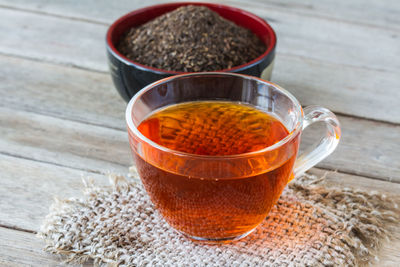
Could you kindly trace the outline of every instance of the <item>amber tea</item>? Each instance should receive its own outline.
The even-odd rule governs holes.
[[[293,145],[291,151],[287,151],[287,159],[278,166],[272,166],[268,157],[262,161],[267,171],[250,175],[246,172],[242,174],[236,170],[235,177],[231,178],[207,177],[208,178],[186,176],[171,172],[162,166],[156,166],[146,162],[139,154],[135,155],[137,167],[144,185],[152,200],[164,217],[173,227],[194,238],[199,237],[204,237],[208,240],[235,237],[252,230],[262,221],[279,197],[291,174],[297,151],[297,145]],[[232,156],[256,151],[267,148],[285,138],[289,133],[285,127],[276,117],[248,105],[231,102],[208,101],[185,102],[157,110],[151,114],[139,124],[138,129],[142,134],[157,144],[170,149],[191,154],[209,156]],[[243,158],[243,164],[253,164],[249,159]],[[225,172],[231,172],[230,168],[226,168]],[[183,166],[186,162],[177,162]]]
[[[303,109],[295,97],[285,90],[274,84],[255,77],[231,73],[205,72],[171,76],[145,87],[130,100],[126,110],[126,119],[130,145],[139,175],[148,194],[157,209],[171,226],[192,239],[210,242],[226,242],[244,237],[257,227],[264,219],[281,194],[289,179],[299,176],[333,152],[338,144],[341,134],[339,122],[333,113],[327,109],[319,106],[311,106]],[[317,121],[325,124],[326,130],[320,141],[307,149],[297,157],[301,134],[304,129]]]

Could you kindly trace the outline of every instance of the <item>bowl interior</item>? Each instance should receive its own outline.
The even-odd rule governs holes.
[[[223,5],[208,3],[202,3],[198,2],[194,3],[190,2],[182,2],[180,3],[170,3],[151,6],[134,11],[127,14],[120,18],[111,25],[107,33],[107,44],[113,52],[125,61],[151,69],[171,73],[181,73],[183,72],[178,72],[162,70],[143,65],[128,59],[121,54],[116,48],[121,37],[129,28],[141,25],[159,16],[169,12],[181,6],[188,5],[199,5],[206,6],[226,19],[232,21],[238,25],[251,30],[255,34],[263,41],[267,48],[265,52],[257,58],[245,64],[220,71],[230,71],[241,68],[247,65],[250,65],[260,60],[270,53],[274,48],[276,44],[276,37],[275,33],[269,24],[267,24],[264,20],[253,14],[237,8]]]

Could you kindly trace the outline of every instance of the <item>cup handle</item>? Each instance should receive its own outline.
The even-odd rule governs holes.
[[[321,161],[333,152],[338,145],[341,134],[340,124],[336,116],[329,110],[325,108],[318,106],[309,106],[304,109],[304,117],[302,129],[304,130],[306,128],[310,125],[316,122],[324,122],[326,125],[326,133],[319,142],[308,148],[297,158],[294,167],[294,177],[298,177]]]

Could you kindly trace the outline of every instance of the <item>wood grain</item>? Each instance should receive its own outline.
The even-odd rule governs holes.
[[[333,1],[303,0],[286,0],[282,1],[272,0],[254,0],[250,1],[236,0],[224,1],[222,0],[212,1],[232,5],[243,5],[254,6],[265,9],[277,9],[289,13],[301,14],[306,17],[312,16],[321,17],[325,19],[338,20],[354,23],[359,23],[374,27],[384,27],[400,28],[400,19],[398,15],[400,11],[396,0],[383,0],[379,1],[369,0],[354,0],[350,1],[344,0]],[[73,5],[68,2],[40,0],[33,1],[27,0],[0,0],[0,5],[6,7],[27,10],[60,16],[66,16],[72,18],[96,21],[102,23],[109,23],[110,19],[115,19],[123,14],[135,9],[159,3],[173,2],[169,0],[149,0],[145,1],[135,0],[121,0],[117,1],[97,0],[90,0],[80,1],[78,5]],[[103,12],[107,9],[107,13]]]
[[[36,266],[40,267],[45,266],[80,266],[82,265],[67,265],[62,263],[63,257],[50,254],[43,251],[44,246],[44,242],[31,233],[23,232],[0,227],[0,248],[0,266],[6,267],[17,266],[19,267],[24,266]],[[89,263],[82,266],[93,266],[94,265]]]
[[[92,123],[103,124],[112,127],[120,127],[119,123],[115,123],[115,119],[123,117],[123,112],[116,106],[124,106],[124,102],[119,98],[108,74],[97,73],[60,66],[5,56],[0,56],[0,67],[4,68],[0,76],[4,83],[0,84],[0,96],[9,105],[30,108],[35,105],[35,110],[58,112],[58,116],[64,116],[63,107],[69,104],[77,107],[68,111],[70,119],[84,120],[88,115]],[[391,73],[357,69],[346,67],[339,68],[335,65],[299,57],[290,57],[279,55],[276,62],[273,81],[281,85],[293,93],[303,105],[318,104],[325,106],[333,110],[352,115],[397,123],[400,123],[400,109],[397,108],[400,97],[400,90],[397,90],[397,75]],[[351,99],[351,105],[343,99]],[[79,98],[73,97],[79,94]],[[97,101],[93,101],[96,96]],[[12,90],[13,94],[8,93]]]
[[[64,259],[60,256],[47,253],[43,251],[44,242],[38,238],[33,234],[0,227],[0,238],[3,242],[0,245],[0,265],[4,266],[69,266],[73,267],[74,265],[61,263]],[[400,241],[395,241],[391,243],[385,242],[379,252],[379,261],[372,265],[378,267],[389,267],[396,266],[400,261],[400,255],[397,253],[400,247]],[[90,261],[83,265],[84,266],[93,266],[92,262]],[[82,265],[75,265],[78,266],[82,266]]]
[[[97,180],[96,182],[103,185],[108,184],[107,176],[80,170],[76,170],[52,164],[39,162],[0,154],[0,168],[2,171],[2,176],[0,180],[0,225],[4,225],[34,231],[38,231],[40,224],[48,212],[49,207],[55,196],[60,198],[77,197],[81,197],[83,188],[82,177],[90,176]],[[321,176],[327,172],[328,176],[327,180],[334,184],[345,185],[368,190],[377,190],[394,194],[399,196],[400,190],[400,184],[393,183],[375,180],[358,176],[332,172],[322,170],[315,169],[311,172]],[[127,173],[127,167],[124,173]]]
[[[344,0],[333,1],[303,0],[286,0],[282,1],[270,0],[253,0],[251,1],[246,1],[246,5],[251,5],[259,8],[262,7],[267,10],[271,8],[280,10],[286,12],[300,14],[306,17],[313,17],[313,16],[331,20],[338,20],[349,23],[362,24],[372,27],[395,28],[400,29],[400,19],[398,15],[400,10],[396,0],[383,0],[379,1],[369,0],[354,0],[350,1]],[[243,3],[243,1],[239,0],[237,1],[229,1],[233,3]]]
[[[99,174],[109,170],[125,173],[131,161],[125,129],[124,114],[125,104],[118,96],[110,80],[105,56],[104,37],[108,25],[117,18],[133,9],[164,1],[123,0],[119,1],[87,0],[78,2],[37,0],[0,0],[0,81],[0,179],[0,266],[61,266],[60,258],[44,253],[41,249],[44,244],[31,233],[16,230],[37,231],[55,195],[61,198],[82,196],[81,176],[91,176],[102,185],[108,184],[107,177]],[[217,2],[244,8],[268,20],[278,33],[277,57],[273,80],[293,93],[304,105],[319,104],[344,114],[371,119],[376,121],[339,116],[343,131],[343,138],[336,152],[320,164],[320,168],[337,169],[339,173],[313,168],[311,172],[321,176],[326,173],[329,184],[386,192],[398,197],[400,193],[400,115],[399,102],[400,48],[399,44],[400,6],[396,0],[355,0],[351,1],[275,0],[221,0]],[[400,261],[400,240],[385,243],[379,257],[381,261],[375,266],[397,266]],[[303,147],[311,144],[322,130],[317,125],[304,133]],[[392,236],[400,237],[400,229],[396,229]],[[383,182],[376,179],[391,181],[396,183]]]
[[[278,55],[275,64],[272,80],[295,95],[303,106],[318,104],[340,113],[378,120],[386,121],[394,123],[400,123],[400,87],[398,81],[399,74],[357,68],[326,63],[302,57],[291,57],[284,55]]]
[[[15,227],[37,231],[43,219],[48,212],[48,207],[52,202],[53,195],[61,198],[82,196],[82,188],[81,175],[89,175],[95,178],[96,182],[103,185],[108,184],[104,176],[72,170],[71,169],[33,161],[0,155],[0,167],[3,171],[2,179],[0,179],[0,224],[10,227]],[[40,251],[44,244],[32,234],[3,228],[0,227],[0,240],[5,241],[0,243],[0,263],[7,265],[19,265],[30,264],[39,266],[43,264],[55,265],[58,258],[44,253]],[[398,195],[400,191],[400,184],[378,181],[357,176],[328,172],[326,179],[328,183],[346,185],[367,190],[371,189]],[[391,263],[400,261],[399,256],[396,252],[400,247],[400,242],[386,243],[381,252],[381,264]],[[325,171],[314,169],[313,174],[324,175]],[[395,234],[400,233],[400,228]]]
[[[292,55],[299,56],[322,61],[325,63],[330,63],[361,68],[399,73],[400,61],[399,31],[392,29],[373,28],[362,25],[348,23],[340,21],[326,19],[318,17],[304,17],[304,16],[266,8],[261,8],[257,5],[251,6],[244,3],[237,6],[254,13],[267,20],[276,31],[278,38],[277,50],[278,54]]]
[[[400,183],[400,165],[397,160],[400,149],[399,139],[400,125],[395,125],[383,124],[375,122],[348,117],[338,116],[342,130],[342,136],[339,145],[332,155],[327,158],[317,165],[320,167],[358,175]],[[302,134],[302,146],[306,147],[317,141],[324,133],[324,127],[320,124],[310,126]]]
[[[0,53],[30,58],[42,61],[46,61],[96,70],[106,72],[108,69],[106,64],[105,45],[105,40],[106,26],[48,16],[44,16],[27,12],[5,9],[0,9],[0,16],[2,19],[0,26]]]
[[[5,82],[0,85],[1,105],[6,106],[2,109],[0,133],[4,136],[0,141],[0,152],[71,167],[88,169],[99,172],[109,169],[119,171],[130,164],[131,157],[128,149],[124,117],[125,104],[115,93],[107,75],[59,66],[0,56],[7,59],[9,64],[3,77]],[[343,137],[337,151],[318,166],[325,168],[337,169],[343,172],[400,182],[400,145],[398,141],[400,126],[340,116],[342,127]],[[322,135],[318,132],[314,133],[305,131],[303,144],[308,145],[317,137]],[[110,129],[98,126],[105,126]],[[60,80],[65,82],[60,84]]]
[[[111,75],[52,64],[44,63],[0,55],[0,67],[2,70],[0,73],[0,96],[1,100],[0,105],[45,114],[61,118],[114,128],[125,130],[124,115],[126,104],[118,94],[111,81]]]
[[[391,57],[380,55],[385,59],[390,60],[385,64],[396,71],[377,70],[377,63],[371,67],[362,60],[377,56],[369,45],[363,48],[368,43],[373,41],[359,37],[361,41],[352,42],[353,49],[346,44],[338,45],[333,41],[329,41],[330,36],[325,36],[316,32],[312,34],[322,36],[320,40],[313,40],[305,36],[312,26],[307,26],[304,33],[298,30],[293,32],[294,25],[286,25],[292,22],[297,24],[298,18],[288,18],[286,23],[276,22],[277,30],[282,32],[279,44],[275,70],[272,79],[294,93],[301,100],[303,104],[316,103],[326,106],[330,109],[351,115],[396,123],[400,123],[400,111],[397,107],[400,92],[396,77],[400,75],[397,67],[397,50],[400,46],[394,45],[395,39],[386,40],[384,36],[373,33],[369,30],[366,38],[371,38],[372,33],[390,48],[379,45],[379,53],[392,53]],[[6,23],[0,25],[0,31],[5,32],[18,32],[18,34],[8,34],[0,41],[0,53],[59,63],[107,72],[104,43],[105,26],[85,22],[45,16],[18,11],[0,9],[0,16],[4,15]],[[12,67],[19,67],[16,71],[12,68],[4,73],[5,79],[9,80],[31,71],[30,62],[23,64],[12,59],[3,57],[2,63],[8,68],[8,60]],[[316,56],[309,51],[310,44],[317,53],[333,52],[337,49],[352,54],[341,59],[341,55],[335,55],[334,59],[339,61],[332,62],[332,55]],[[352,59],[358,66],[345,61],[353,56],[362,57]],[[41,79],[44,84],[46,80],[57,81],[48,75],[48,79]],[[354,29],[355,32],[366,32],[366,29]],[[74,79],[63,82],[74,85]],[[1,86],[14,87],[13,83],[8,83]],[[332,43],[333,47],[331,50],[325,42]],[[318,25],[331,25],[327,22],[323,24],[313,21]],[[60,36],[53,34],[55,32],[64,32]],[[28,74],[24,79],[35,78]],[[348,37],[337,37],[348,41]],[[57,86],[67,87],[57,82]],[[108,82],[109,88],[114,87]],[[106,81],[105,75],[101,80]],[[75,43],[79,39],[79,46]],[[24,82],[20,80],[15,82]]]
[[[122,172],[132,163],[126,131],[107,128],[99,126],[76,122],[30,112],[1,107],[0,108],[0,153],[52,163],[58,165],[102,173],[108,170]],[[398,140],[399,126],[339,116],[342,125],[343,133],[341,142],[337,150],[329,157],[316,166],[323,168],[396,182],[400,182],[400,144]],[[323,126],[318,124],[304,132],[302,142],[303,147],[309,146],[323,135]]]
[[[328,20],[322,17],[303,16],[299,14],[235,1],[234,6],[242,8],[261,16],[271,23],[277,33],[279,42],[277,53],[301,56],[338,64],[367,68],[377,70],[384,70],[399,73],[400,63],[400,47],[398,43],[398,30],[387,28],[376,28],[334,20]],[[9,34],[1,41],[5,44],[0,47],[0,51],[4,53],[17,54],[23,52],[24,56],[39,58],[41,54],[46,60],[63,61],[69,64],[81,65],[85,67],[106,71],[104,57],[104,37],[107,27],[102,25],[46,16],[14,10],[8,10],[0,9],[0,15],[5,21],[3,28],[5,32],[18,32],[18,34]],[[109,8],[99,8],[99,17],[107,18],[107,24],[111,24],[115,20],[115,16],[110,17]],[[80,59],[85,62],[75,63],[70,62],[80,56],[80,52],[84,52],[85,56]],[[125,6],[119,5],[120,15],[124,14],[128,11]],[[54,58],[57,54],[60,58]],[[79,45],[75,44],[78,39]],[[59,32],[63,34],[53,34]]]
[[[325,183],[330,186],[333,186],[341,188],[346,187],[354,188],[369,191],[377,191],[386,193],[390,194],[398,200],[400,201],[400,184],[391,183],[378,180],[355,175],[351,175],[334,171],[329,171],[321,169],[315,168],[311,168],[307,173],[315,175],[319,177],[325,177]]]
[[[127,135],[125,131],[117,130],[61,119],[41,115],[28,112],[12,110],[0,107],[0,134],[2,137],[0,140],[0,151],[4,154],[46,162],[50,162],[57,165],[65,166],[95,172],[113,171],[116,172],[124,172],[127,166],[132,164]]]
[[[3,70],[0,74],[0,79],[5,82],[0,84],[0,95],[3,105],[18,107],[43,113],[49,112],[60,117],[93,123],[115,128],[121,127],[124,114],[123,108],[125,105],[116,92],[108,74],[98,73],[61,66],[0,55],[0,66]],[[305,58],[278,55],[272,80],[292,92],[303,105],[317,104],[328,107],[334,111],[351,115],[396,123],[400,123],[400,110],[397,105],[400,98],[400,90],[398,90],[397,75],[392,73],[358,69],[350,67],[342,67]]]
[[[32,231],[38,231],[41,223],[49,211],[50,206],[56,196],[62,199],[72,197],[81,197],[83,188],[82,177],[93,177],[97,183],[105,185],[109,183],[106,176],[100,175],[93,173],[53,165],[30,160],[0,155],[0,167],[2,171],[0,182],[0,224],[12,227],[20,228]]]

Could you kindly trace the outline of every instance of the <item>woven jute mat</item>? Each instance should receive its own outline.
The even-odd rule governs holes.
[[[110,175],[111,187],[99,187],[89,179],[84,180],[85,188],[83,197],[71,199],[55,201],[38,234],[46,243],[45,249],[52,253],[65,255],[65,262],[82,263],[90,259],[94,260],[94,265],[119,266],[354,266],[367,264],[376,259],[375,254],[382,240],[389,237],[391,229],[398,221],[399,208],[395,203],[383,194],[376,192],[368,192],[347,188],[328,188],[320,182],[324,179],[309,175],[296,179],[289,184],[276,205],[262,224],[250,235],[238,241],[229,244],[211,245],[192,242],[176,232],[165,222],[154,208],[140,182],[133,168],[130,177]]]

